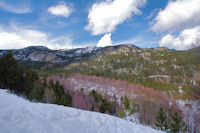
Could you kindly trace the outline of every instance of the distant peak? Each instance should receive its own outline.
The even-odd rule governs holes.
[[[159,48],[155,48],[155,50],[160,51],[170,50],[166,47],[157,47]]]
[[[44,50],[48,50],[50,49],[44,46],[30,46],[23,49],[35,49]]]
[[[124,46],[131,47],[134,48],[132,47],[137,48],[141,48],[137,46],[132,44],[120,44],[117,46]]]

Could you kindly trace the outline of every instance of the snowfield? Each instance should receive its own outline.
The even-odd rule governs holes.
[[[15,95],[7,93],[7,90],[0,89],[0,132],[3,133],[160,133],[163,131],[159,131],[146,126],[138,125],[134,123],[112,116],[95,112],[81,110],[52,104],[36,103],[31,102]]]

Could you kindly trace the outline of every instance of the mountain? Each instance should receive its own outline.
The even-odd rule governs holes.
[[[124,80],[130,82],[138,83],[159,90],[165,91],[167,93],[171,93],[167,91],[173,91],[177,92],[179,88],[183,88],[187,86],[199,85],[200,83],[199,76],[200,78],[200,52],[199,47],[185,51],[178,51],[172,50],[165,48],[161,48],[151,49],[153,48],[144,49],[134,48],[126,46],[119,46],[117,50],[110,50],[107,52],[96,55],[96,57],[90,60],[84,60],[77,62],[71,64],[65,67],[65,71],[77,73],[78,72],[84,74],[101,76],[111,78]]]
[[[60,106],[52,104],[34,103],[17,96],[13,94],[10,94],[5,90],[0,89],[0,114],[1,132],[8,133],[22,133],[20,132],[33,133],[39,132],[46,133],[104,133],[115,133],[113,132],[122,133],[160,133],[163,131],[159,131],[146,126],[138,125],[113,116],[110,116],[105,114],[81,110],[68,107]]]
[[[183,119],[190,129],[191,133],[200,129],[200,54],[200,46],[189,50],[179,51],[173,50],[166,48],[147,48],[145,49],[139,48],[133,45],[124,44],[124,45],[101,47],[92,47],[67,50],[53,50],[43,47],[30,47],[12,51],[15,57],[21,65],[28,69],[36,70],[39,74],[39,83],[46,83],[43,92],[40,98],[42,102],[51,103],[55,97],[56,92],[52,92],[51,83],[57,81],[62,84],[65,92],[70,92],[72,99],[72,107],[99,112],[108,113],[132,121],[148,125],[155,126],[157,112],[158,112],[161,106],[164,108],[166,113],[177,112]],[[2,55],[8,50],[1,50],[0,55]]]
[[[42,69],[48,68],[55,65],[62,66],[64,66],[74,62],[85,60],[93,59],[99,54],[103,53],[107,53],[111,52],[111,53],[116,51],[122,47],[139,48],[133,45],[118,45],[118,46],[98,47],[90,47],[73,49],[65,50],[53,50],[46,48],[48,47],[40,46],[31,46],[26,48],[20,49],[15,49],[11,50],[14,55],[14,56],[19,62],[32,66],[33,68],[35,64],[39,65]],[[0,56],[1,56],[9,50],[0,50]]]

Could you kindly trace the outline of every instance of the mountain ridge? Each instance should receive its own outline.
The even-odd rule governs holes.
[[[94,58],[98,55],[102,53],[107,53],[116,51],[121,48],[123,47],[130,48],[135,48],[139,49],[139,47],[132,45],[128,44],[124,44],[122,45],[115,46],[99,47],[91,47],[81,48],[62,50],[53,50],[43,46],[31,46],[21,49],[1,50],[0,51],[0,56],[1,56],[8,51],[12,51],[12,52],[14,56],[19,62],[28,64],[32,62],[39,63],[43,63],[43,67],[45,68],[45,66],[62,65],[67,65],[73,62],[75,62],[85,60],[89,60]]]
[[[67,83],[63,81],[70,80],[65,87],[67,91],[71,87],[71,92],[75,101],[74,105],[79,108],[79,104],[80,99],[87,101],[88,95],[88,91],[85,89],[92,88],[103,95],[109,95],[110,91],[104,94],[106,86],[106,83],[109,88],[108,89],[114,90],[115,86],[110,86],[109,84],[118,85],[119,89],[123,90],[128,94],[121,93],[123,97],[131,98],[130,99],[131,108],[138,104],[138,99],[140,107],[137,112],[137,106],[134,114],[130,117],[140,117],[140,123],[154,124],[154,120],[157,111],[158,111],[160,103],[165,103],[160,100],[155,99],[156,95],[160,93],[167,97],[174,101],[172,105],[171,101],[166,103],[171,107],[176,108],[180,102],[176,102],[181,100],[181,106],[178,110],[186,111],[188,110],[183,107],[188,105],[194,109],[193,114],[189,116],[185,113],[184,117],[191,128],[199,127],[198,118],[198,107],[192,104],[199,101],[200,69],[200,47],[199,47],[184,51],[178,51],[165,48],[149,48],[143,49],[128,45],[121,45],[117,46],[109,46],[101,48],[93,47],[83,48],[79,48],[65,51],[61,50],[51,50],[44,47],[29,47],[24,49],[11,51],[20,64],[27,67],[27,69],[32,69],[37,71],[42,79],[47,79],[53,76],[53,81],[56,82],[58,81]],[[146,99],[142,98],[142,101],[136,97],[129,96],[127,91],[131,88],[139,91]],[[129,118],[129,110],[123,108],[123,104],[119,104],[123,109],[118,111],[119,116],[125,117]],[[150,115],[146,116],[144,114],[146,108],[150,111]],[[0,55],[8,51],[5,50],[0,50]],[[149,120],[149,116],[152,116],[151,121],[147,121],[147,117]],[[82,92],[86,91],[85,95],[82,96]],[[118,101],[123,101],[119,96]],[[195,101],[188,103],[187,100]],[[121,88],[123,84],[124,89]],[[136,92],[130,94],[136,94]],[[169,108],[166,105],[165,108]],[[94,105],[98,108],[98,106]]]

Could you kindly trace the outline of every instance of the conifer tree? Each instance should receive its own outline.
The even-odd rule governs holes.
[[[122,100],[123,100],[123,102],[125,109],[129,110],[130,108],[130,103],[129,99],[125,96]]]
[[[177,112],[174,113],[171,113],[170,116],[171,120],[172,120],[170,124],[170,128],[171,132],[175,133],[180,131],[184,131],[188,130],[188,128],[184,121],[183,122],[181,116],[178,116]]]
[[[24,90],[27,96],[29,97],[31,93],[32,89],[33,90],[35,83],[35,82],[38,78],[38,74],[34,71],[27,71],[26,73],[25,71],[24,78],[24,87],[23,85],[24,89]]]
[[[9,51],[3,55],[0,59],[0,81],[3,87],[7,88],[14,89],[18,92],[22,92],[23,78],[23,70],[19,67],[17,62],[13,56],[12,52],[10,51]]]
[[[157,112],[156,121],[156,126],[158,127],[162,130],[167,130],[168,128],[167,118],[165,113],[164,112],[162,107],[160,107],[160,109],[158,113]]]
[[[66,106],[70,106],[71,108],[72,104],[72,98],[69,92],[70,91],[67,91],[66,96]]]

